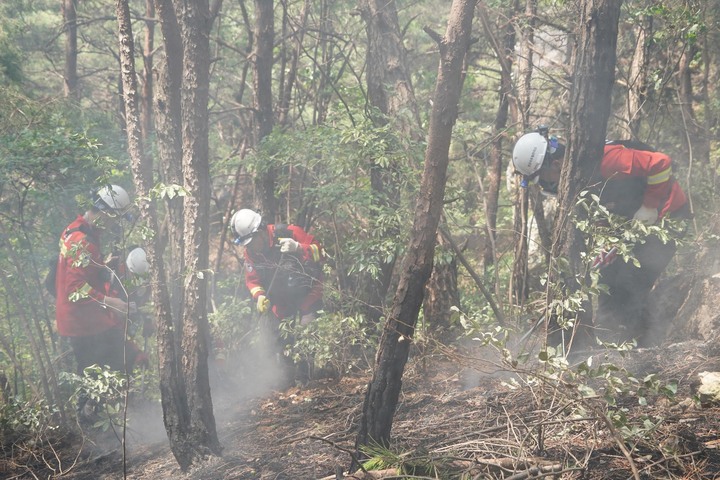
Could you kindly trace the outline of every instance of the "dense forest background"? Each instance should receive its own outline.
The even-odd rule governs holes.
[[[413,222],[423,198],[433,112],[455,108],[439,227],[432,241],[434,268],[426,284],[419,321],[409,330],[417,349],[475,338],[497,347],[512,335],[523,336],[539,319],[553,288],[547,265],[553,249],[553,203],[534,190],[519,190],[508,164],[515,139],[542,124],[565,142],[571,133],[571,86],[582,74],[573,62],[584,11],[591,1],[485,1],[459,13],[452,1],[204,1],[4,0],[0,6],[0,367],[2,438],[13,442],[23,433],[41,437],[58,424],[70,423],[72,396],[81,380],[74,378],[68,346],[54,331],[54,302],[42,285],[62,229],[86,207],[92,191],[109,182],[125,186],[137,198],[139,219],[122,238],[107,239],[108,250],[123,252],[133,245],[145,246],[151,259],[153,299],[130,324],[129,334],[151,354],[151,367],[133,375],[130,390],[148,400],[161,403],[173,453],[182,467],[220,451],[211,410],[210,384],[220,362],[241,373],[246,351],[257,345],[260,322],[243,282],[242,251],[232,244],[227,221],[238,208],[258,209],[268,221],[300,225],[321,240],[326,251],[325,307],[318,321],[304,328],[287,321],[281,329],[296,340],[290,356],[313,359],[316,371],[337,376],[371,371],[386,322],[403,284],[403,259],[413,254]],[[633,1],[613,2],[619,9],[616,68],[606,138],[642,140],[673,157],[676,177],[690,197],[694,216],[690,232],[666,275],[669,279],[702,265],[710,275],[716,262],[718,212],[720,4],[709,0]],[[470,12],[471,29],[460,53],[458,105],[441,104],[442,66],[452,62],[452,16]],[[678,328],[676,316],[684,297],[670,307],[667,322],[653,335],[658,344],[675,336],[710,337],[712,330]],[[113,379],[96,388],[127,392],[127,380]],[[690,285],[680,280],[668,288],[688,294]],[[389,425],[369,437],[388,437]]]

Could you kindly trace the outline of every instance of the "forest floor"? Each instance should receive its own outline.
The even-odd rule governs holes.
[[[562,389],[574,390],[569,384],[556,383],[554,389],[531,383],[510,389],[512,378],[521,379],[494,360],[445,348],[414,352],[406,368],[401,396],[392,429],[393,444],[375,472],[346,474],[352,459],[358,419],[361,414],[368,374],[349,375],[339,379],[317,379],[302,387],[276,388],[275,379],[263,373],[252,376],[222,378],[213,393],[218,434],[225,452],[182,473],[170,451],[157,405],[144,413],[131,411],[125,461],[118,442],[109,435],[88,434],[81,449],[75,437],[54,445],[55,450],[24,456],[15,451],[14,463],[0,463],[0,478],[56,478],[104,480],[124,478],[140,480],[181,479],[291,479],[380,478],[517,479],[541,478],[598,480],[629,479],[720,479],[720,408],[696,401],[699,372],[720,370],[720,351],[703,343],[687,342],[658,348],[635,350],[623,356],[592,353],[596,365],[602,362],[633,372],[638,379],[653,372],[660,378],[677,380],[677,394],[671,401],[660,395],[647,395],[646,405],[634,393],[617,398],[617,424],[604,421],[604,404],[600,398],[581,401]],[[55,474],[41,465],[54,465]],[[230,388],[237,381],[241,389]]]

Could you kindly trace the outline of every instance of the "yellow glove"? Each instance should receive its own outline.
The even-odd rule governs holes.
[[[257,299],[257,311],[260,313],[266,313],[270,308],[270,300],[264,295],[259,295]]]

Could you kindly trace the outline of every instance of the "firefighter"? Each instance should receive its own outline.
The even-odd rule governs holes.
[[[257,312],[264,313],[271,310],[278,319],[284,319],[296,314],[300,315],[301,324],[306,325],[316,318],[316,314],[322,307],[323,286],[322,277],[322,265],[323,253],[321,245],[315,238],[296,225],[266,224],[259,213],[249,209],[241,209],[234,214],[231,220],[231,228],[235,237],[234,244],[244,246],[245,270],[245,279],[246,285],[256,303]]]
[[[689,214],[686,196],[673,175],[671,158],[667,155],[656,151],[644,143],[635,141],[614,141],[605,143],[603,155],[589,184],[599,196],[600,203],[612,213],[646,225],[655,225],[664,217],[686,218]],[[656,235],[648,235],[643,243],[637,243],[631,251],[641,266],[635,266],[632,262],[617,258],[616,249],[609,249],[594,259],[593,267],[601,268],[599,280],[609,288],[599,296],[595,323],[603,340],[620,342],[636,339],[641,346],[649,340],[647,335],[650,324],[648,309],[648,296],[654,285],[675,254],[676,246],[674,241],[662,242]],[[565,147],[554,137],[549,137],[547,129],[542,127],[537,131],[526,134],[518,140],[513,151],[513,164],[517,172],[522,174],[522,186],[537,182],[546,193],[557,193]]]
[[[103,260],[101,249],[101,236],[103,232],[118,227],[124,219],[130,219],[129,212],[131,202],[128,193],[119,185],[110,185],[102,188],[95,194],[90,208],[66,227],[60,238],[60,251],[55,282],[56,298],[56,324],[59,335],[68,339],[75,357],[78,374],[82,374],[85,368],[92,365],[107,366],[114,370],[125,371],[125,343],[124,322],[130,306],[129,302],[109,293],[107,283],[111,271]],[[129,359],[134,360],[136,352]]]

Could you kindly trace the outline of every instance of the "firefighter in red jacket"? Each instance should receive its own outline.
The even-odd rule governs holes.
[[[634,141],[607,142],[596,173],[589,183],[596,191],[602,204],[612,213],[652,226],[665,216],[683,218],[689,215],[686,195],[673,176],[671,159],[668,155],[655,151],[645,143]],[[596,258],[593,266],[601,268],[601,280],[608,288],[608,293],[599,295],[595,325],[601,329],[599,336],[610,341],[638,340],[640,345],[651,340],[647,335],[649,327],[648,296],[654,284],[674,256],[676,245],[672,240],[664,243],[656,236],[650,235],[634,246],[633,253],[641,266],[616,258],[613,249]],[[539,183],[543,191],[556,194],[565,148],[553,137],[548,137],[547,129],[541,128],[536,132],[528,133],[519,139],[513,150],[513,163],[517,172],[523,175],[522,184],[526,186],[532,182]]]
[[[235,237],[234,244],[245,246],[245,279],[246,285],[256,303],[258,312],[264,313],[271,309],[278,319],[285,319],[299,312],[301,324],[305,325],[314,319],[317,311],[321,309],[323,293],[322,270],[323,251],[319,242],[300,227],[295,225],[267,224],[263,221],[261,215],[251,209],[241,209],[234,214],[231,220],[231,228]]]
[[[112,185],[101,188],[95,196],[93,205],[83,215],[79,215],[61,234],[56,279],[56,324],[59,335],[68,338],[76,360],[78,375],[89,365],[109,366],[112,370],[125,371],[125,358],[130,359],[128,367],[132,369],[132,361],[141,353],[134,350],[126,355],[124,324],[129,306],[128,302],[110,294],[107,287],[109,277],[112,273],[103,260],[100,241],[101,233],[117,224],[125,216],[131,205],[127,192],[120,186]]]

